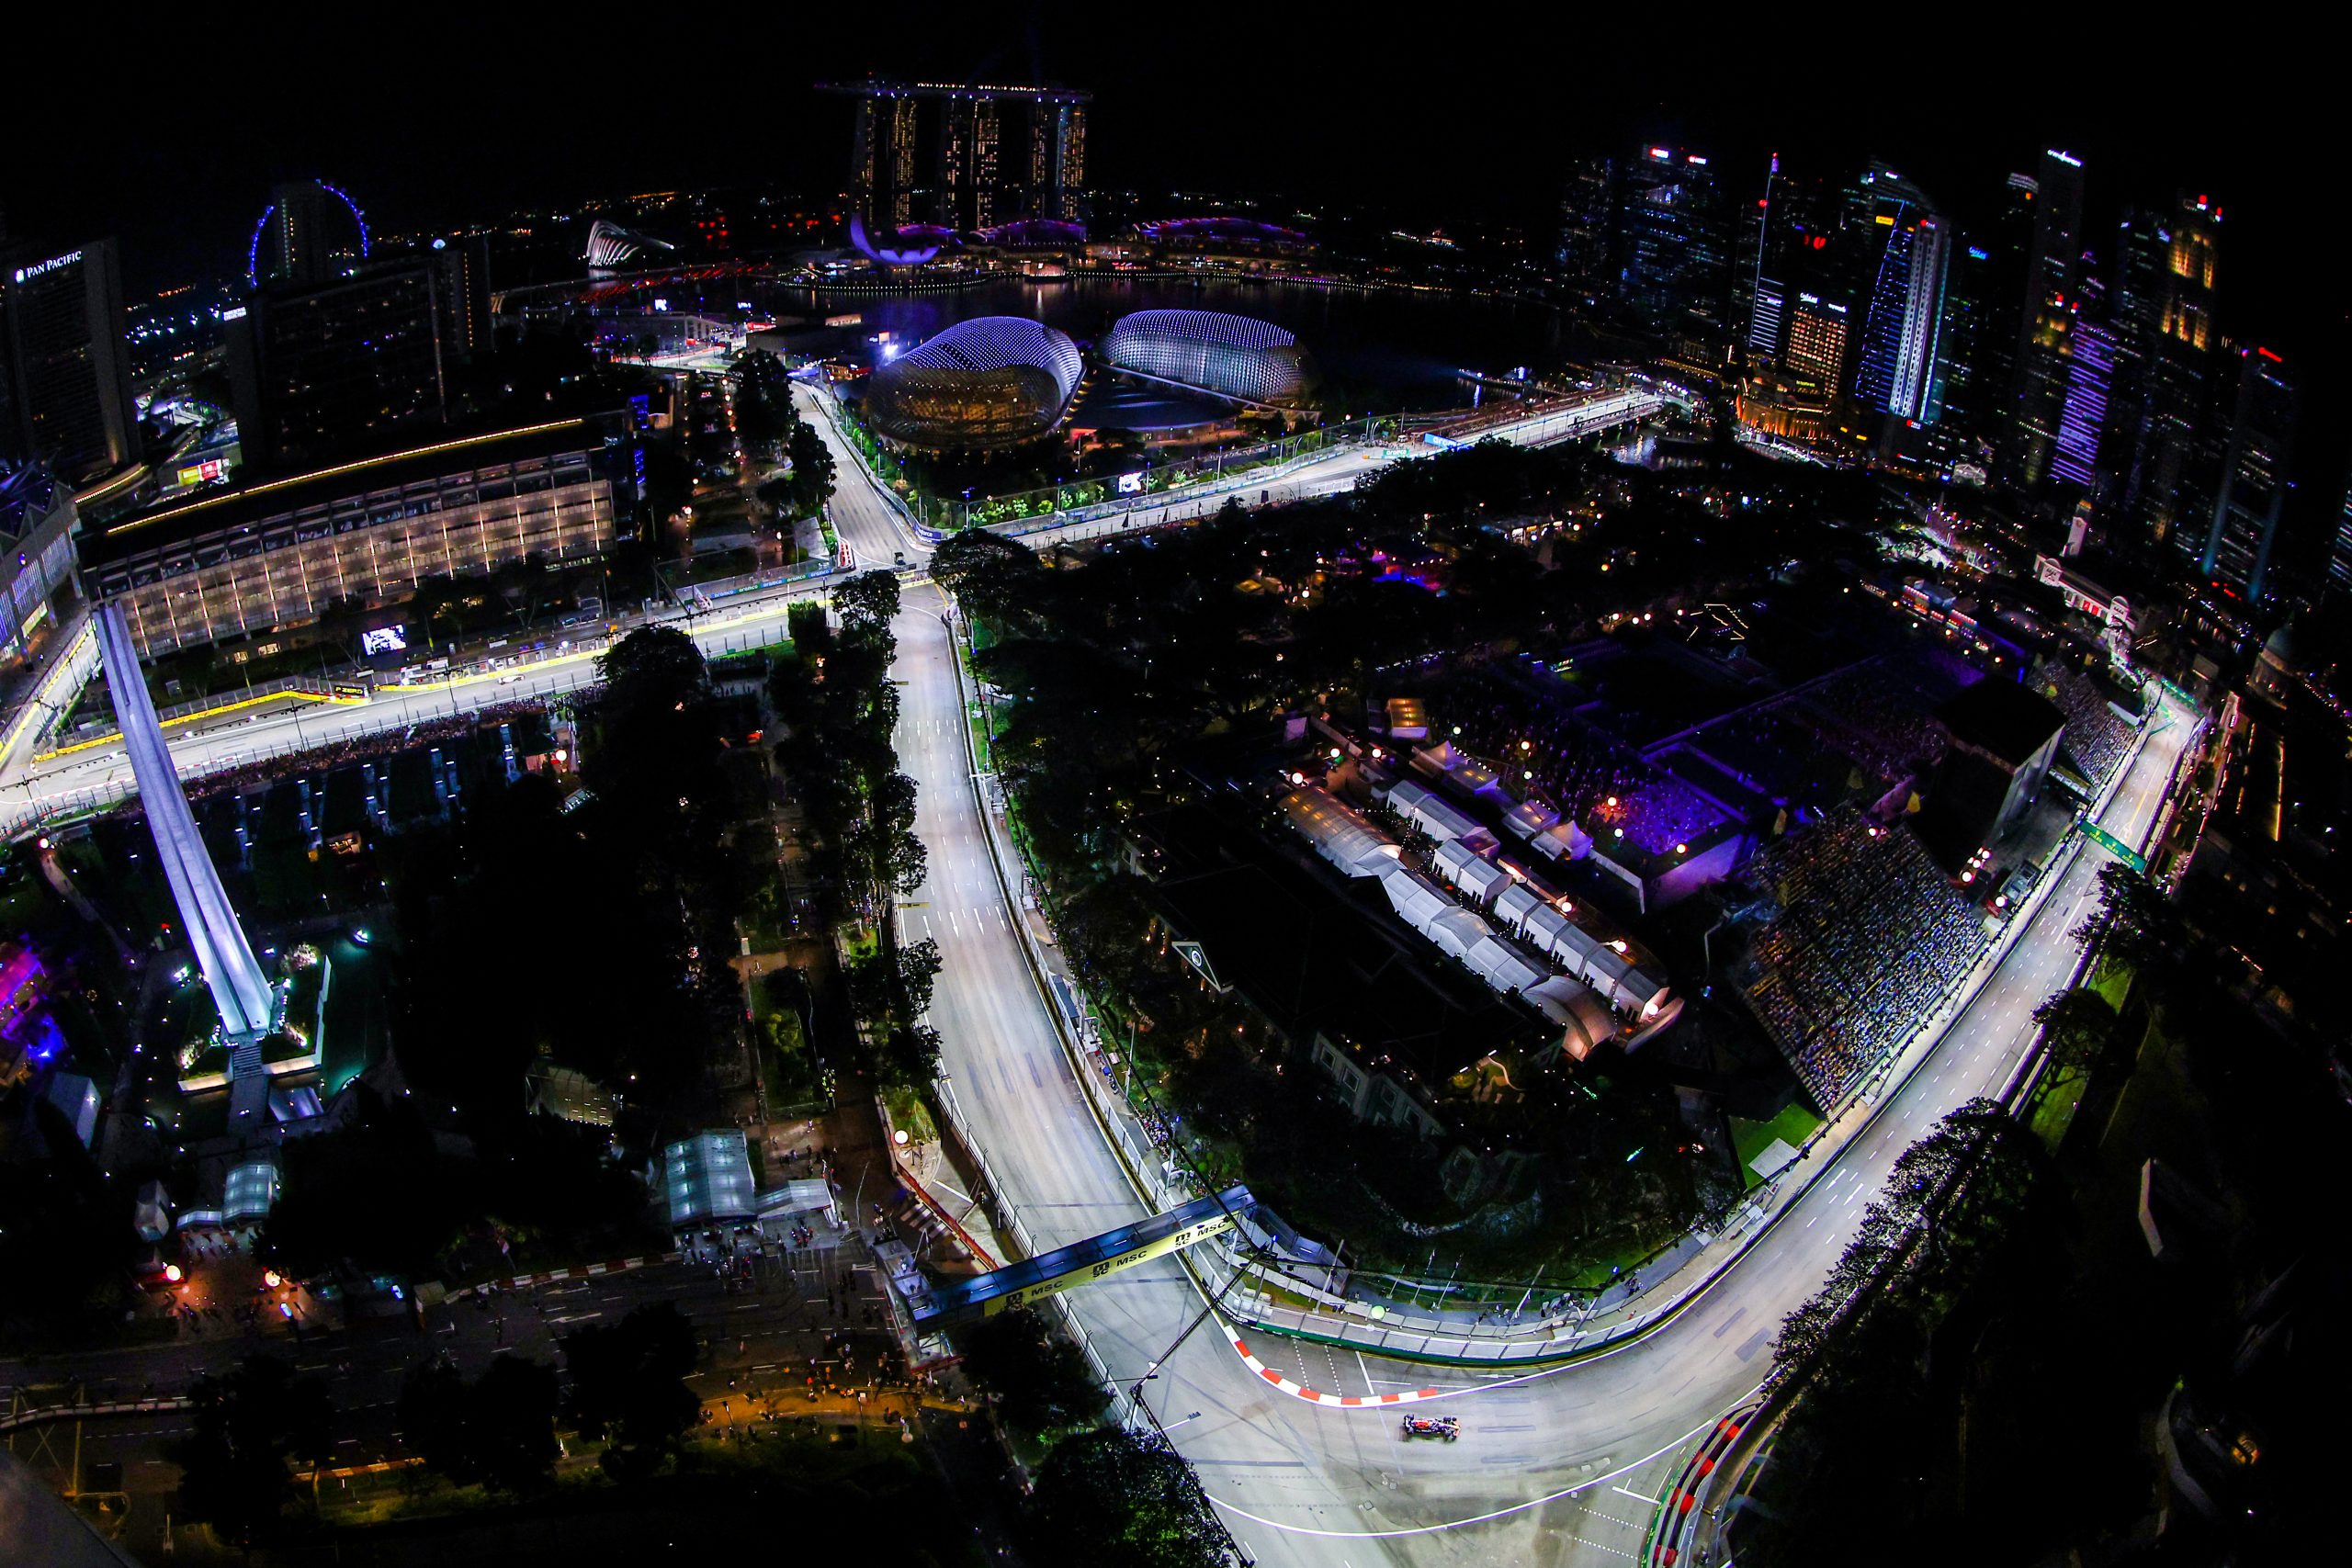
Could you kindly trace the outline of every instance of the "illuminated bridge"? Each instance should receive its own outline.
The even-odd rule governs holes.
[[[1215,1195],[1012,1265],[944,1286],[916,1300],[914,1316],[919,1332],[980,1319],[1108,1276],[1234,1229],[1238,1217],[1254,1210],[1254,1200],[1246,1187],[1237,1184]]]

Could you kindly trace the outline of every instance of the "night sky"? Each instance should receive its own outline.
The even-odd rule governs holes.
[[[11,74],[11,144],[0,173],[0,208],[16,235],[119,234],[133,293],[231,268],[275,178],[322,175],[351,191],[382,229],[445,225],[601,194],[756,180],[815,193],[839,188],[847,161],[847,109],[808,91],[821,76],[1052,81],[1091,88],[1090,178],[1105,186],[1278,191],[1306,202],[1381,200],[1431,222],[1478,217],[1543,222],[1567,155],[1666,138],[1713,154],[1724,170],[1757,169],[1770,150],[1841,176],[1874,152],[1900,166],[1965,222],[2045,145],[2064,145],[2087,159],[2094,240],[2127,197],[2163,203],[2176,188],[2212,193],[2227,211],[2221,291],[2225,328],[2277,345],[2305,368],[2341,362],[2345,328],[2343,135],[2323,114],[2342,93],[2314,37],[2215,38],[2215,14],[2188,39],[2147,10],[2098,21],[2048,6],[2006,17],[1986,6],[1933,6],[1939,31],[1905,34],[1895,6],[1844,13],[1768,7],[1274,6],[1245,4],[1014,6],[981,2],[959,7],[869,4],[841,22],[787,5],[544,8],[425,5],[366,9],[364,28],[308,6],[284,21],[185,16],[86,56]]]

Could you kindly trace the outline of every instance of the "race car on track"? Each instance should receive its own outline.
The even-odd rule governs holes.
[[[1460,1420],[1453,1416],[1427,1417],[1408,1415],[1403,1417],[1401,1434],[1407,1439],[1424,1437],[1440,1438],[1449,1442],[1455,1440],[1460,1435]]]

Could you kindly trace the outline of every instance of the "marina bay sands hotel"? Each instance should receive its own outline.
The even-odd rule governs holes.
[[[818,83],[816,90],[854,99],[850,184],[856,208],[870,220],[900,226],[922,222],[960,231],[978,231],[1020,219],[1080,220],[1085,179],[1085,118],[1091,93],[1057,88],[891,82],[869,77],[861,83]]]

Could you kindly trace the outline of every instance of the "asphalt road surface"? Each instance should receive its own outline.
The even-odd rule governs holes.
[[[1762,1380],[1779,1320],[1816,1288],[1895,1157],[1948,1109],[2000,1086],[2031,1040],[2031,1008],[2064,981],[2078,953],[2071,933],[2095,890],[2098,855],[2077,856],[2006,958],[1924,1066],[1847,1147],[1833,1177],[1817,1184],[1704,1300],[1654,1336],[1609,1356],[1545,1373],[1495,1380],[1292,1346],[1319,1359],[1314,1385],[1347,1393],[1436,1384],[1462,1390],[1445,1404],[1465,1426],[1460,1442],[1404,1442],[1393,1413],[1306,1405],[1248,1372],[1213,1327],[1194,1334],[1146,1387],[1146,1397],[1187,1456],[1250,1554],[1262,1563],[1616,1562],[1637,1551],[1664,1457]],[[902,765],[921,785],[918,829],[930,851],[931,880],[904,910],[913,935],[936,937],[944,956],[932,1013],[960,1106],[1039,1247],[1080,1240],[1143,1212],[1083,1102],[1020,947],[990,861],[966,750],[967,719],[934,590],[911,590],[899,626]],[[1114,1380],[1124,1386],[1160,1359],[1202,1305],[1179,1264],[1163,1259],[1077,1292],[1069,1299]],[[834,525],[865,559],[920,552],[844,450]],[[2144,745],[2103,819],[2118,838],[2135,840],[2153,820],[2187,726],[2177,722]],[[1272,1359],[1277,1341],[1252,1345]]]
[[[1165,1258],[1076,1292],[1069,1298],[1096,1351],[1122,1388],[1167,1358],[1144,1391],[1246,1548],[1258,1562],[1368,1568],[1376,1563],[1619,1563],[1637,1552],[1658,1474],[1685,1438],[1735,1404],[1765,1375],[1772,1330],[1817,1284],[1896,1156],[1939,1115],[1965,1099],[1997,1089],[2031,1040],[2030,1011],[2076,961],[2072,931],[2095,891],[2096,853],[2076,856],[2006,958],[1928,1060],[1815,1187],[1702,1302],[1646,1339],[1575,1367],[1503,1379],[1442,1371],[1267,1341],[1252,1348],[1315,1373],[1307,1382],[1345,1393],[1439,1384],[1465,1427],[1460,1442],[1405,1442],[1391,1413],[1307,1405],[1248,1372],[1213,1326],[1167,1352],[1203,1306],[1180,1264]],[[932,1013],[959,1102],[1023,1222],[1042,1247],[1077,1241],[1143,1213],[1081,1099],[1027,965],[991,863],[965,748],[966,716],[937,591],[914,582],[899,623],[902,764],[922,788],[917,827],[929,849],[931,880],[902,912],[913,935],[937,938],[944,957]],[[182,771],[200,772],[296,744],[306,744],[571,687],[588,678],[585,658],[452,689],[380,695],[366,707],[277,717],[175,740]],[[863,564],[926,557],[851,452],[835,445],[842,479],[832,521]],[[2177,722],[2146,742],[2101,820],[2118,838],[2135,842],[2153,820],[2188,725]],[[122,786],[119,753],[109,749],[0,776],[0,805]],[[779,636],[788,595],[710,618],[694,629],[711,652]],[[1364,464],[1352,453],[1286,477],[1284,495],[1349,489]],[[186,1371],[164,1350],[152,1365]]]

